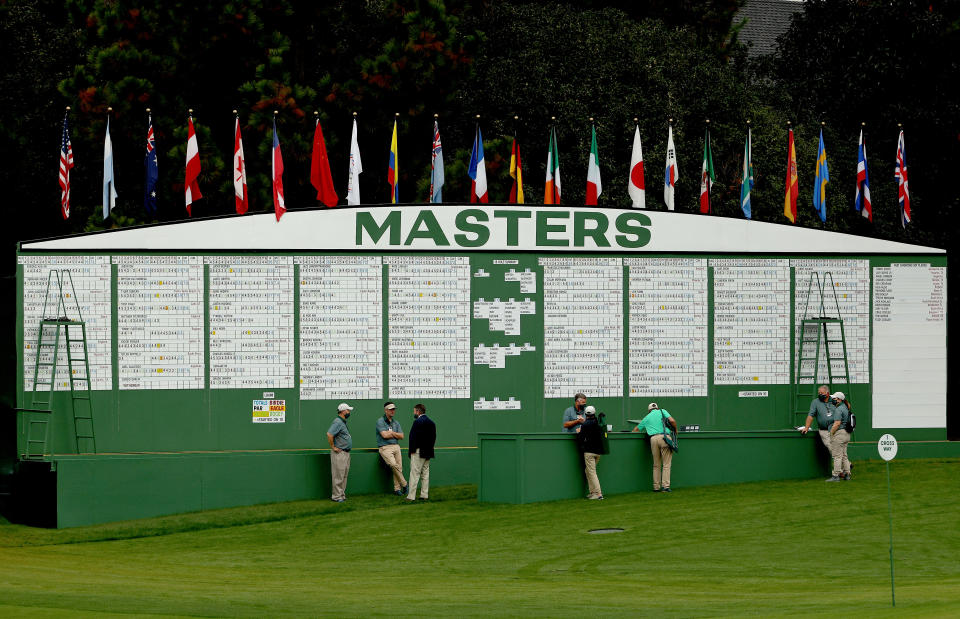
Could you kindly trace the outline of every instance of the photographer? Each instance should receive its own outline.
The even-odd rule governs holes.
[[[604,453],[603,438],[603,432],[597,420],[595,408],[591,406],[586,406],[584,411],[585,419],[580,427],[577,439],[579,448],[583,456],[585,468],[585,474],[588,486],[588,500],[603,500],[602,492],[596,470],[600,455]]]

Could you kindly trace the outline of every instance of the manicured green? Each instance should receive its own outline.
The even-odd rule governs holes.
[[[524,505],[478,504],[472,486],[435,488],[430,503],[407,505],[390,496],[351,497],[345,505],[311,501],[232,509],[65,530],[41,530],[0,523],[0,615],[57,616],[107,616],[113,613],[238,616],[371,616],[599,616],[622,615],[715,616],[719,615],[950,616],[960,607],[960,459],[893,461],[892,474],[897,607],[890,609],[886,466],[876,461],[856,463],[853,482],[826,484],[822,480],[767,482],[686,489],[678,478],[672,494],[641,493],[611,497],[603,501],[572,500]],[[589,535],[588,528],[623,527],[623,534]],[[663,541],[651,544],[650,525],[655,522]]]

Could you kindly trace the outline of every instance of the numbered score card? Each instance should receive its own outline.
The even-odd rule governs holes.
[[[253,400],[253,404],[252,419],[253,423],[285,423],[285,400]]]

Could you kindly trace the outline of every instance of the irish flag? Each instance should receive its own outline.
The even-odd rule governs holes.
[[[544,204],[559,204],[561,200],[561,191],[560,168],[558,157],[557,141],[556,137],[555,126],[551,130],[548,148],[548,155],[546,167],[546,175],[544,199]]]
[[[591,149],[588,162],[587,184],[585,205],[597,205],[597,198],[602,192],[600,172],[598,158],[598,149],[595,126],[592,126],[592,136]]]

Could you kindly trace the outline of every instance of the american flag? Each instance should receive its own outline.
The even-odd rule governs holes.
[[[74,160],[71,142],[69,135],[68,118],[69,107],[68,112],[64,115],[62,138],[59,162],[59,185],[61,189],[61,205],[63,218],[68,220],[70,213],[70,171],[74,166]]]
[[[898,181],[898,198],[901,214],[901,221],[904,229],[911,220],[910,200],[908,188],[908,184],[907,165],[905,159],[905,150],[904,133],[902,129],[899,134],[896,158],[895,177]]]

